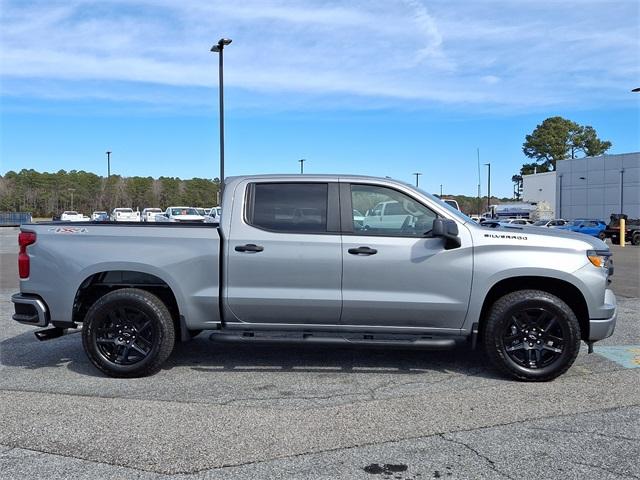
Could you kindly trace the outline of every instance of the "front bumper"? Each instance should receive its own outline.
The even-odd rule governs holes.
[[[43,300],[35,296],[28,296],[21,293],[17,293],[11,296],[12,303],[14,303],[15,312],[12,317],[12,319],[20,323],[33,326],[44,327],[48,325],[49,321],[49,316],[47,307]]]
[[[604,304],[600,310],[608,314],[606,318],[590,319],[589,324],[589,341],[597,341],[607,338],[613,334],[615,328],[617,317],[617,303],[616,298],[612,290],[608,289],[605,292]]]

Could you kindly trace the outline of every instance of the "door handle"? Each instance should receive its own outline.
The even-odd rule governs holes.
[[[235,247],[235,251],[240,252],[262,252],[264,249],[264,247],[259,245],[251,244],[248,244],[244,245],[240,245]]]
[[[347,249],[349,254],[358,255],[373,255],[377,253],[377,250],[366,246],[362,246],[360,247]]]

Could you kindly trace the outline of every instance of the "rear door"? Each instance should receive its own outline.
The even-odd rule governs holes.
[[[341,187],[341,197],[343,236],[342,252],[343,258],[343,305],[341,322],[346,325],[361,325],[403,327],[418,327],[438,329],[457,329],[462,326],[467,311],[471,288],[472,272],[472,241],[467,228],[460,228],[461,248],[446,250],[443,239],[427,236],[438,214],[417,200],[408,192],[373,184],[355,184],[343,183]],[[394,206],[393,214],[404,218],[403,222],[381,222],[374,228],[372,224],[362,226],[348,215],[354,210],[365,211],[381,202]]]
[[[318,182],[255,182],[240,184],[237,188],[232,209],[232,221],[227,245],[226,288],[226,304],[229,311],[238,321],[256,323],[285,324],[339,324],[342,296],[341,291],[342,259],[339,220],[338,183]]]

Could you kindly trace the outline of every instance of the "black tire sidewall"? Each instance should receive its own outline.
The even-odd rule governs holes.
[[[126,288],[110,292],[99,298],[88,311],[83,324],[82,337],[84,349],[91,362],[99,369],[108,375],[118,377],[134,377],[148,375],[157,371],[169,355],[173,347],[175,334],[170,313],[160,299],[154,295],[146,291],[138,289]],[[154,333],[151,351],[144,359],[131,365],[122,365],[114,363],[104,356],[98,348],[96,341],[96,330],[106,315],[114,309],[125,306],[133,307],[145,313],[153,322],[151,327]]]
[[[492,362],[504,372],[520,380],[539,381],[550,380],[565,372],[575,360],[580,347],[580,335],[579,324],[575,315],[568,305],[557,297],[542,291],[529,290],[517,292],[506,295],[496,302],[489,315],[484,333],[486,351]],[[555,314],[562,328],[565,346],[561,355],[552,363],[542,368],[534,369],[524,367],[513,360],[506,351],[503,340],[503,336],[512,314],[527,308],[543,308]]]

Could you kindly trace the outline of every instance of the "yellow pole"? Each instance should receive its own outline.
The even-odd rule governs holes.
[[[625,240],[626,222],[624,218],[620,218],[620,232],[619,236],[620,240],[620,247],[624,247],[626,242]]]

